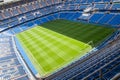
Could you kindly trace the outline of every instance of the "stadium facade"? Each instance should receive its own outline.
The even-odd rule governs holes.
[[[120,12],[120,0],[15,0],[17,1],[6,2],[8,3],[1,2],[0,5],[0,80],[119,80],[120,78]],[[92,50],[90,46],[89,47],[91,50],[85,52],[86,54],[78,59],[73,61],[69,64],[64,67],[60,68],[53,72],[42,77],[35,65],[36,63],[28,56],[27,52],[29,53],[30,50],[25,50],[27,45],[23,45],[25,44],[21,41],[28,43],[26,39],[30,38],[32,43],[34,43],[31,38],[34,38],[42,41],[44,37],[45,33],[46,35],[44,40],[47,41],[46,38],[50,38],[51,40],[55,40],[54,37],[56,37],[60,35],[60,34],[64,35],[68,37],[76,38],[77,40],[77,37],[72,36],[73,34],[68,34],[62,31],[63,27],[62,27],[57,30],[54,26],[57,25],[62,25],[60,26],[69,25],[70,23],[71,21],[71,25],[73,25],[77,24],[76,28],[77,26],[82,27],[80,26],[89,27],[85,29],[87,30],[82,30],[80,31],[84,33],[81,40],[82,45],[82,38],[84,43],[89,43],[84,45],[88,45],[88,44],[92,46]],[[98,40],[101,39],[99,36],[94,39],[96,39],[96,43],[95,45],[93,38],[94,40],[93,35],[97,35],[94,30],[98,28],[93,29],[88,26],[95,26],[94,25],[99,28],[98,29],[98,31],[103,30],[99,27],[105,27],[110,29],[114,29],[111,32],[107,33],[107,31],[102,31],[97,33],[101,34],[104,33],[104,37],[105,39],[100,40],[100,44]],[[42,30],[44,31],[36,32],[40,34],[39,35],[33,32],[37,30],[34,30],[36,26],[42,26],[46,29],[41,28],[37,31]],[[84,34],[89,34],[86,32],[91,32],[92,36],[90,36],[92,40],[88,40],[88,41],[83,38],[87,38]],[[70,29],[75,29],[66,27],[66,32],[69,30],[72,32]],[[27,35],[23,37],[21,33],[27,33]],[[43,36],[43,38],[37,39],[39,38],[34,36],[37,35],[41,37]],[[67,40],[69,38],[63,37],[65,36],[60,36]],[[73,33],[77,33],[76,36],[78,34],[79,30]],[[16,35],[20,35],[22,37],[16,37]],[[74,44],[72,45],[73,40],[70,44],[70,45],[74,46]],[[74,52],[76,52],[78,51],[76,51],[72,48]],[[65,51],[68,52],[67,48]],[[47,28],[46,26],[51,26]],[[32,31],[34,35],[30,34],[32,33]],[[50,27],[54,27],[55,28],[50,28]],[[77,44],[77,41],[74,42]],[[48,58],[45,55],[46,59]],[[41,59],[41,63],[42,65],[42,61]],[[58,21],[55,23],[53,22]],[[45,47],[45,45],[42,46]],[[106,30],[108,29],[103,29]],[[56,32],[58,33],[53,33]],[[40,49],[43,47],[39,48]],[[63,49],[65,48],[60,48]],[[52,63],[51,66],[53,65]]]

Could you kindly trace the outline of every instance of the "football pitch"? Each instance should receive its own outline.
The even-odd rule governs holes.
[[[56,20],[44,24],[40,26],[37,26],[35,27],[20,33],[16,35],[16,36],[22,45],[27,55],[35,67],[38,71],[42,78],[53,73],[62,68],[67,66],[67,65],[83,56],[92,49],[93,46],[87,43],[90,41],[93,41],[94,45],[96,45],[100,43],[104,39],[110,35],[114,32],[114,29],[110,28],[100,27],[98,25],[96,29],[96,26],[89,24],[78,23],[64,20]]]

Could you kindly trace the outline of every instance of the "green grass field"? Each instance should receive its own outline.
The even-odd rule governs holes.
[[[86,24],[74,22],[63,20],[56,20],[44,24],[40,26],[37,26],[35,27],[20,33],[16,35],[16,36],[22,45],[25,51],[33,64],[38,71],[42,78],[43,77],[44,77],[51,74],[60,69],[66,66],[72,62],[78,59],[83,56],[92,49],[92,45],[88,44],[89,41],[93,41],[94,45],[97,45],[112,33],[114,32],[114,29],[110,28],[107,28],[89,24]]]
[[[106,37],[110,36],[115,30],[115,29],[102,26],[98,25],[89,24],[76,22],[65,20],[53,20],[55,21],[51,21],[47,23],[41,25],[41,26],[54,31],[56,32],[64,35],[75,39],[81,41],[85,43],[87,43],[91,41],[93,42],[93,46],[92,44],[93,47],[98,45],[103,41],[107,38]]]

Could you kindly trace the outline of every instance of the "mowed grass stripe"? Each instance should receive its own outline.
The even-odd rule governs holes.
[[[101,42],[111,35],[115,30],[114,28],[111,28],[103,26],[90,24],[82,23],[78,22],[74,22],[66,20],[55,20],[57,21],[52,21],[41,25],[41,26],[54,31],[70,37],[83,42],[86,43],[90,42],[88,41],[93,41],[94,45],[93,47],[94,47],[100,44],[100,42]]]
[[[68,47],[68,44],[70,47],[73,47],[71,49],[74,48],[74,49],[80,49],[75,46],[70,46],[69,43],[64,43],[65,45],[64,46]],[[55,37],[50,35],[49,37],[46,38],[47,39],[53,38],[53,39],[50,40],[56,39],[56,42],[58,39],[56,39],[57,37]],[[37,33],[44,33],[46,31],[40,32],[40,31],[42,31],[41,29],[39,32],[36,31],[35,32],[37,32]],[[34,32],[34,30],[32,30],[32,32],[29,32],[29,33],[32,33],[33,36],[35,36],[35,35],[33,35],[33,33],[32,32]],[[61,38],[59,38],[60,40],[58,40],[63,43],[63,41],[61,41]],[[46,34],[43,34],[43,37],[45,35],[47,36]],[[31,38],[28,38],[31,39]],[[38,29],[37,29],[38,30]],[[31,34],[30,34],[31,35]],[[49,34],[48,34],[49,35]],[[54,35],[54,34],[53,34]],[[54,37],[54,38],[53,37]],[[36,38],[37,39],[37,38]]]
[[[68,64],[69,63],[78,56],[78,57],[82,56],[88,51],[91,49],[91,46],[90,46],[86,44],[73,39],[57,33],[46,29],[41,27],[36,27],[21,33],[17,35],[17,36],[22,44],[22,45],[26,46],[26,48],[31,52],[27,54],[29,55],[30,54],[34,55],[33,56],[38,62],[36,62],[40,65],[34,64],[34,61],[32,61],[35,66],[38,66],[36,67],[37,69],[40,66],[42,68],[38,69],[40,74],[43,76],[44,76],[51,73],[64,66]],[[39,62],[40,60],[42,62]]]
[[[51,38],[52,39],[54,39],[60,43],[64,44],[64,46],[67,46],[68,48],[68,46],[72,49],[76,49],[76,50],[80,49],[79,45],[76,44],[80,43],[78,40],[77,42],[73,44],[73,46],[68,45],[72,42],[70,41],[73,41],[73,39],[69,39],[68,37],[64,36],[63,37],[64,39],[59,38],[61,37],[61,34],[59,34],[55,36],[52,36],[56,34],[55,32],[45,29],[41,28],[43,27],[38,27],[40,28],[39,31],[41,31],[42,34],[45,35]],[[52,34],[48,34],[46,35],[46,31],[48,33],[48,32]],[[67,42],[64,41],[65,39],[66,41]],[[37,28],[36,30],[38,30]],[[83,43],[81,43],[81,44],[82,44]],[[75,44],[75,45],[74,46],[74,44]],[[83,47],[83,46],[82,45],[82,47]]]
[[[70,47],[71,46],[72,48],[71,49],[74,48],[73,51],[75,49],[78,49],[74,47],[76,46],[73,46],[73,47],[72,46],[68,44],[65,45],[61,47],[64,47],[63,49],[67,50],[68,45]],[[47,37],[46,33],[44,32],[47,32],[42,30],[43,29],[38,29],[38,27],[35,32],[39,33],[41,31],[43,32],[40,33],[44,33],[46,34],[43,34],[43,36],[46,35]],[[58,53],[60,49],[61,48],[56,47],[58,48],[54,47],[53,46],[54,51],[58,51]],[[48,38],[51,38],[54,37],[48,34],[49,35]],[[56,39],[57,42],[58,38],[57,40],[57,37],[56,37],[51,40]],[[60,44],[62,42],[64,41],[60,41]],[[36,31],[39,30],[40,30],[39,32]],[[69,48],[68,51],[70,51]],[[71,52],[66,52],[69,53]],[[61,39],[60,37],[59,39]],[[52,46],[51,44],[50,46]],[[35,28],[34,27],[34,29],[35,29]],[[32,29],[32,31],[33,31],[33,30]],[[53,33],[53,35],[54,35],[54,34]],[[34,34],[34,36],[35,36],[35,35]],[[46,43],[47,43],[47,42],[46,41]],[[64,42],[64,44],[65,44],[65,43]],[[67,47],[65,47],[65,46],[66,46]],[[79,47],[79,49],[80,49],[80,48]],[[73,52],[73,53],[74,53],[75,52]],[[58,41],[58,42],[59,42],[59,41]],[[59,49],[59,50],[58,50],[58,49]]]
[[[52,52],[52,54],[49,55],[50,56],[50,55],[54,55],[53,53],[56,53],[57,50],[57,51],[62,53],[62,51],[58,48],[54,46],[54,44],[51,43],[48,40],[46,40],[46,38],[44,38],[44,35],[47,35],[45,34],[43,35],[43,36],[40,35],[40,38],[38,39],[38,43],[39,41],[43,41],[41,43],[43,43],[43,45],[46,45],[45,48],[47,47],[47,49],[50,49],[51,52]],[[39,36],[37,33],[40,33],[36,31],[37,32],[36,34],[32,34],[33,36]],[[63,56],[61,56],[61,60]],[[49,47],[53,46],[52,48]],[[58,57],[60,57],[59,54]],[[49,36],[48,38],[50,38]],[[58,39],[56,38],[56,39]],[[32,30],[33,31],[33,30]],[[47,44],[47,45],[46,44]]]
[[[76,50],[81,48],[78,48],[76,46],[71,46],[72,45],[66,44],[64,43],[64,45],[63,46],[55,44],[55,45],[57,45],[57,49],[55,49],[56,47],[54,48],[56,52],[56,50],[59,49],[60,50],[60,47],[63,49],[67,50],[68,47],[68,45],[71,49],[73,49],[73,50],[76,49]],[[50,40],[56,39],[57,42],[57,40],[56,37]],[[60,42],[58,41],[58,43],[61,43],[62,42],[63,43],[63,41],[61,41]],[[69,52],[70,50],[68,49],[68,52],[67,53],[71,53]],[[43,30],[40,29],[37,29],[37,30],[40,30],[43,31]],[[50,36],[50,38],[52,38],[53,36]],[[46,32],[46,31],[40,33],[42,33]],[[43,36],[47,34],[43,34]],[[60,37],[59,39],[61,39]],[[48,39],[46,38],[46,39]],[[60,46],[58,47],[58,46]],[[67,46],[65,47],[65,46]],[[36,31],[35,31],[36,32]],[[40,31],[39,32],[40,32]],[[54,34],[53,34],[54,35]],[[48,37],[49,38],[49,37]],[[72,47],[72,48],[71,48]],[[81,51],[81,50],[80,50]],[[73,52],[74,53],[74,52]],[[61,54],[60,54],[61,55]],[[63,57],[63,56],[62,57]]]
[[[32,47],[37,45],[35,45],[36,43],[34,44],[34,42],[33,39],[28,39],[29,37],[32,36],[32,35],[29,36],[29,33],[25,32],[25,34],[21,34],[19,35],[20,39],[19,39],[21,43],[25,49],[26,52],[30,54],[27,54],[30,57],[30,59],[33,59],[31,60],[33,64],[33,62],[38,71],[41,71],[41,74],[44,74],[44,70],[43,67],[41,67],[37,59],[37,56],[39,56],[39,55],[35,55],[37,48],[35,49]],[[40,60],[42,62],[44,61],[44,58]],[[23,43],[26,42],[26,40],[29,40],[29,41],[27,41],[27,42],[29,42],[29,43]],[[42,52],[44,54],[44,51]],[[35,39],[34,39],[35,40]],[[29,46],[28,46],[29,45]],[[40,49],[39,49],[40,50]],[[34,50],[35,50],[35,51]],[[34,53],[34,54],[33,53]],[[45,53],[46,54],[46,53]],[[47,57],[47,56],[46,56]],[[39,65],[39,66],[38,65]]]
[[[43,38],[43,36],[41,36],[38,40],[38,34],[37,36],[34,32],[33,34],[33,30],[32,33],[30,30],[29,34],[33,36],[32,37],[36,38],[35,40],[34,38],[34,43],[31,45],[36,44],[40,41],[43,41],[40,43],[44,45],[43,46],[47,49],[51,49],[50,50],[50,52],[54,53],[56,51],[51,50],[52,49],[48,47],[51,47],[49,45],[50,43]],[[33,47],[35,46],[31,47],[37,50],[37,48],[39,48],[38,51],[39,51],[40,47],[39,49],[40,46],[42,46],[42,45],[39,46],[37,46]],[[28,41],[30,39],[29,37]],[[44,54],[46,54],[45,52]],[[45,45],[46,44],[48,45]],[[53,45],[51,45],[51,46],[52,46]],[[32,49],[31,48],[31,50],[32,50]],[[51,57],[51,59],[52,59],[52,58]]]
[[[36,57],[36,59],[38,59],[39,61],[42,61],[42,62],[40,62],[42,64],[43,63],[44,64],[44,63],[49,63],[50,64],[51,61],[55,61],[55,60],[52,60],[52,58],[55,59],[56,58],[56,56],[55,57],[52,57],[52,55],[49,56],[49,55],[44,55],[44,56],[43,55],[37,55],[33,57]],[[51,69],[51,66],[48,67],[48,66],[46,66],[47,64],[41,67],[44,67],[44,71],[43,72],[47,71]],[[40,53],[41,52],[42,54],[46,54],[46,53],[44,53],[44,51],[43,52],[42,51],[39,51],[40,50],[40,48],[38,49],[38,52],[35,51],[36,53]],[[31,50],[36,50],[38,47],[36,49],[35,48],[33,48]],[[54,53],[52,51],[50,51],[51,53]],[[46,48],[49,51],[49,48]],[[62,61],[62,59],[61,58],[59,58]],[[45,58],[42,58],[42,57],[45,57]],[[47,52],[48,54],[49,52]],[[45,46],[45,45],[42,45]],[[45,59],[45,58],[47,58]],[[55,64],[55,62],[54,63]],[[41,70],[40,71],[41,72]],[[46,43],[47,44],[47,43]],[[41,46],[40,46],[41,47]],[[50,57],[51,56],[51,57]],[[42,74],[42,73],[41,73]]]
[[[64,53],[64,55],[61,54],[58,54],[59,56],[64,57],[65,53],[63,52],[64,50],[61,50],[64,49],[67,50],[68,46],[70,46],[69,44],[67,45],[66,44],[63,44],[63,41],[58,41],[58,39],[61,39],[58,37],[53,38],[53,35],[49,35],[50,34],[46,35],[47,33],[44,33],[45,31],[44,32],[41,32],[42,30],[39,31],[38,29],[35,30],[35,32],[38,32],[38,33],[43,33],[42,35],[44,37],[44,35],[46,35],[45,37],[45,41],[47,39],[49,41],[49,48],[50,46],[53,46],[54,51],[58,51],[58,53]],[[55,40],[53,43],[53,39]],[[60,44],[63,44],[63,45],[60,45]],[[68,49],[68,51],[71,51]],[[52,42],[51,44],[50,42]],[[59,42],[60,44],[58,44]],[[55,47],[54,45],[56,45]],[[66,59],[65,57],[64,59]],[[70,53],[70,52],[67,52]],[[56,46],[58,46],[56,47]],[[61,49],[61,48],[63,48]],[[66,53],[66,54],[68,54]],[[49,35],[49,36],[48,35]],[[60,47],[61,47],[61,48]],[[71,48],[72,49],[72,48]]]

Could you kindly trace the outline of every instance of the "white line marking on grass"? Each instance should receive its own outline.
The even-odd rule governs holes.
[[[25,43],[30,42],[32,43],[28,43],[31,45],[34,44],[38,41],[41,41],[42,44],[46,45],[46,47],[48,47],[53,53],[54,51],[54,55],[56,52],[57,51],[58,51],[63,54],[65,54],[65,52],[61,49],[55,46],[54,45],[51,49],[51,45],[52,46],[54,41],[52,42],[48,42],[50,41],[46,40],[47,37],[51,39],[51,40],[55,40],[57,42],[55,43],[60,43],[60,44],[65,46],[73,50],[78,52],[79,49],[80,53],[84,50],[84,48],[88,46],[88,45],[84,43],[71,38],[71,40],[69,40],[69,37],[65,36],[49,30],[47,30],[43,28],[42,27],[42,30],[40,26],[38,30],[38,28],[35,28],[26,32],[25,34],[22,34],[22,37],[23,35],[26,41]],[[35,62],[39,64],[40,69],[37,67],[39,66],[36,66],[39,70],[41,72],[41,69],[44,73],[48,73],[46,74],[50,73],[50,72],[55,70],[59,68],[57,67],[55,68],[51,68],[53,69],[49,72],[45,72],[44,70],[36,59],[31,58],[34,60],[35,60]],[[72,40],[78,43],[78,42],[85,45],[83,45],[83,46],[71,43]],[[43,52],[47,57],[47,53],[45,53],[43,49],[39,48],[41,49],[35,51],[39,51],[39,50]],[[64,55],[61,56],[61,54],[56,54],[57,55],[63,59],[64,61]],[[63,66],[63,64],[67,63],[69,63],[65,61],[64,63],[60,65],[58,65],[60,66],[58,67]],[[36,47],[37,48],[36,44],[34,47],[35,48]],[[32,56],[33,57],[35,58],[32,54],[30,53]],[[63,40],[66,39],[67,39],[67,41]],[[36,42],[34,41],[32,40],[36,40]],[[60,38],[61,36],[62,38],[63,39]],[[41,37],[39,36],[42,35]],[[45,38],[44,36],[45,34]],[[81,51],[80,49],[81,47]],[[85,50],[84,52],[86,52]],[[39,33],[41,34],[38,34]],[[40,53],[39,54],[40,56]]]
[[[59,51],[59,52],[64,53],[63,51],[58,48],[54,46],[52,46],[53,44],[46,40],[43,37],[42,38],[41,37],[38,40],[43,41],[41,43],[42,43],[47,46],[47,47],[52,50],[52,52],[55,52],[56,53],[56,51]],[[38,34],[31,34],[34,35],[36,37],[38,36]],[[58,55],[62,58],[63,56]],[[52,49],[51,46],[52,46]],[[48,44],[47,43],[48,43]],[[47,45],[46,44],[47,44]],[[54,47],[54,48],[53,47]]]
[[[34,33],[30,32],[32,36]],[[34,37],[36,36],[35,34]],[[40,64],[39,66],[41,67]],[[52,69],[51,71],[53,71]],[[45,41],[45,43],[46,43],[46,42]],[[44,70],[44,72],[45,72],[45,71]]]
[[[32,53],[28,50],[28,48],[25,47],[25,44],[24,46],[26,51],[27,50],[28,53],[30,53],[32,59],[36,62],[35,64],[37,63],[39,65],[39,67],[37,65],[35,65],[37,67],[37,69],[39,69],[39,72],[41,72],[42,69],[43,72],[45,72],[44,69],[41,66],[38,61],[35,59],[35,57],[32,55]],[[30,37],[25,34],[23,35],[22,33],[23,36],[24,36],[24,40],[25,38]],[[29,41],[29,42],[33,42],[33,41]],[[44,73],[41,74],[43,76]],[[34,63],[34,62],[32,61]],[[29,39],[30,40],[30,39]],[[30,56],[29,56],[30,57]],[[39,68],[40,68],[40,69]]]
[[[60,38],[62,36],[68,39],[69,37],[59,34],[55,32],[47,30],[52,34],[49,34],[45,31],[39,29],[35,29],[38,31],[42,31],[40,32],[42,33],[47,36],[52,38],[52,39],[57,41],[66,45],[70,45],[68,46],[75,50],[79,50],[77,49],[81,50],[79,49],[81,48],[75,45],[73,43],[71,47],[71,44],[68,40],[66,41]],[[78,42],[77,40],[70,38],[73,40]],[[84,43],[79,41],[81,44],[86,44]],[[53,36],[53,34],[58,34],[55,36]],[[58,36],[60,37],[55,37]],[[47,34],[48,35],[46,35],[46,34]]]

